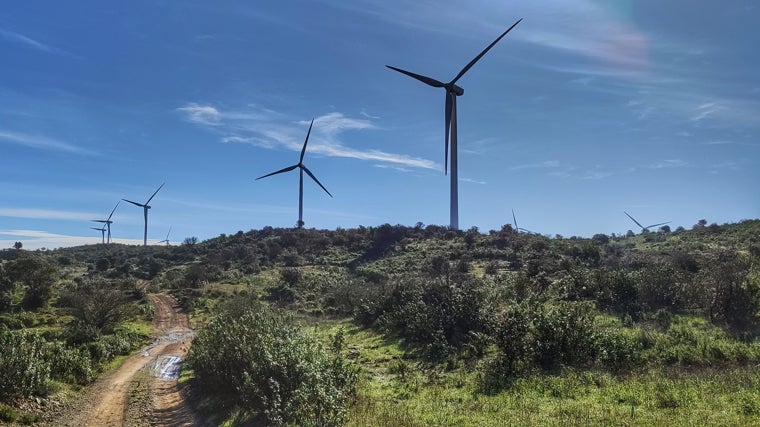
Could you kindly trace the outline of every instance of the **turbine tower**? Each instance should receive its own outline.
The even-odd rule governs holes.
[[[305,171],[331,198],[333,197],[329,191],[325,188],[315,176],[303,163],[305,153],[310,133],[313,125],[314,119],[312,119],[306,138],[301,151],[299,163],[268,174],[255,179],[257,180],[281,173],[288,172],[297,168],[299,168],[300,179],[299,182],[299,215],[297,225],[298,229],[304,226],[303,218],[303,175]]]
[[[118,201],[116,206],[115,206],[110,214],[106,220],[91,220],[94,222],[104,223],[107,228],[107,243],[111,244],[111,231],[110,226],[112,223],[111,218],[114,213],[120,202],[121,201]]]
[[[100,231],[102,235],[102,243],[105,243],[105,236],[106,228],[104,225],[102,228],[90,227],[91,229]]]
[[[670,221],[661,223],[644,226],[626,212],[624,211],[625,214],[635,223],[642,229],[642,233],[646,231],[648,231],[649,228],[654,227],[665,225],[670,223]]]
[[[121,199],[127,202],[143,208],[144,210],[144,246],[147,246],[147,238],[148,216],[148,210],[152,207],[148,205],[152,199],[165,184],[166,183],[162,183],[161,185],[146,202],[142,204],[126,199]]]
[[[386,67],[416,79],[430,86],[438,88],[444,88],[446,92],[445,97],[445,172],[448,174],[449,138],[451,142],[451,148],[450,152],[451,160],[450,191],[450,229],[459,229],[458,220],[458,168],[457,145],[457,117],[456,98],[464,94],[464,89],[455,83],[479,60],[498,42],[522,20],[521,18],[498,37],[458,73],[454,79],[447,83],[442,82],[429,77],[417,74],[392,66],[386,65]]]

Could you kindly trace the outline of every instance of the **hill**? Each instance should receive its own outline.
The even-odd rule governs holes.
[[[507,225],[483,234],[476,229],[456,232],[440,226],[385,226],[332,230],[264,228],[177,246],[94,245],[35,253],[12,250],[1,251],[4,336],[20,339],[12,331],[38,332],[24,336],[42,347],[56,345],[96,371],[113,356],[97,358],[93,348],[132,334],[120,352],[139,346],[140,309],[147,306],[137,284],[173,292],[199,330],[199,339],[191,350],[187,374],[202,397],[200,405],[219,419],[266,422],[267,409],[241,397],[231,398],[212,385],[225,374],[214,371],[213,382],[204,367],[213,365],[213,356],[239,341],[224,341],[220,334],[266,338],[266,332],[238,320],[251,313],[260,321],[287,314],[273,323],[298,342],[308,335],[337,350],[333,363],[359,368],[359,383],[349,381],[351,370],[321,371],[356,389],[329,387],[336,423],[402,425],[497,425],[507,415],[520,424],[613,423],[675,425],[707,419],[719,423],[744,424],[760,416],[759,375],[746,367],[760,364],[760,219],[732,224],[696,224],[693,229],[613,236],[598,234],[589,239],[519,233]],[[83,313],[82,301],[106,295],[131,310],[119,311],[114,324],[99,326]],[[50,359],[50,379],[61,386],[91,382],[93,375],[55,374],[57,361]],[[228,353],[223,363],[252,369],[251,354],[237,347],[241,360]],[[234,312],[227,328],[203,327]],[[50,392],[40,385],[7,398]],[[231,373],[225,384],[236,384],[240,374]],[[271,313],[258,305],[261,301],[278,309]],[[283,388],[293,377],[276,377]],[[710,389],[714,399],[695,398]]]

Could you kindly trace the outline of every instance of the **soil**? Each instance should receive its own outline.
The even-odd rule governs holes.
[[[153,328],[154,340],[150,345],[125,360],[119,368],[96,381],[86,392],[51,421],[49,425],[78,427],[83,426],[190,426],[203,424],[196,418],[187,401],[184,389],[178,380],[179,365],[186,355],[194,336],[187,315],[182,313],[176,300],[168,294],[148,294],[154,311]]]

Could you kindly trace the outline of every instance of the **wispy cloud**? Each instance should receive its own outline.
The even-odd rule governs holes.
[[[667,160],[663,160],[655,162],[655,163],[643,166],[644,168],[653,169],[664,169],[679,168],[688,166],[688,163],[686,161],[679,159],[669,159]]]
[[[693,122],[697,122],[702,120],[706,118],[714,113],[719,112],[722,108],[714,102],[709,102],[698,106],[695,110],[696,110],[690,119]]]
[[[192,103],[185,106],[177,108],[177,111],[185,113],[188,121],[198,124],[207,125],[218,125],[221,119],[221,113],[215,108],[211,106]]]
[[[184,115],[187,120],[195,124],[209,127],[223,134],[221,141],[229,143],[248,143],[264,148],[272,149],[280,147],[295,151],[301,151],[305,134],[304,129],[293,126],[293,121],[271,110],[233,111],[221,110],[213,106],[193,103],[175,109]],[[430,160],[402,154],[392,153],[377,149],[360,149],[347,146],[340,138],[345,131],[353,131],[379,129],[369,118],[351,118],[339,112],[331,112],[314,119],[314,125],[310,137],[309,152],[332,157],[340,157],[382,162],[416,168],[433,169],[437,167],[436,163]],[[310,121],[303,120],[294,122],[302,127],[308,125]]]
[[[64,220],[88,221],[101,216],[98,214],[83,212],[66,211],[26,208],[20,208],[0,207],[0,217],[8,217],[32,219]]]
[[[459,181],[462,182],[472,183],[482,185],[488,184],[484,181],[482,181],[470,178],[459,178]]]
[[[31,135],[23,133],[7,131],[0,129],[0,142],[4,141],[33,148],[61,151],[85,155],[96,155],[97,153],[76,146],[54,139],[36,135]]]
[[[590,171],[587,171],[580,176],[579,179],[584,180],[597,180],[606,178],[615,174],[612,172],[595,169]]]
[[[38,41],[19,33],[7,30],[0,28],[0,37],[25,47],[34,49],[50,53],[59,53],[59,51],[52,47]]]
[[[737,171],[742,169],[742,162],[730,161],[729,161],[719,163],[710,165],[709,170],[710,173],[715,174],[719,173],[721,171]]]
[[[560,162],[556,160],[549,160],[545,161],[534,163],[519,165],[512,166],[508,169],[513,170],[536,169],[547,169],[556,168],[560,167]]]
[[[52,233],[46,231],[34,230],[0,230],[0,248],[11,248],[16,241],[21,241],[23,245],[23,249],[31,250],[35,250],[43,248],[52,249],[58,248],[101,243],[101,236],[75,236]],[[135,245],[143,245],[143,239],[111,239],[115,243]]]

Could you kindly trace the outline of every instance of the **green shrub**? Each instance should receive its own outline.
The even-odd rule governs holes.
[[[342,357],[339,348],[334,348],[331,354],[287,319],[264,305],[256,305],[238,312],[232,311],[220,315],[199,332],[190,351],[188,362],[194,371],[199,384],[211,390],[227,402],[231,402],[267,425],[317,425],[322,426],[341,425],[350,400],[355,393],[357,373]],[[336,347],[342,346],[336,338]]]
[[[43,393],[50,374],[50,366],[45,356],[45,341],[37,335],[19,331],[9,331],[0,329],[0,399],[20,397]]]
[[[583,302],[558,302],[553,304],[547,304],[537,311],[534,321],[535,359],[538,365],[545,370],[555,370],[562,366],[585,366],[594,360],[596,347],[596,336],[594,324],[594,309],[592,304]]]
[[[92,382],[95,378],[95,372],[89,354],[81,349],[72,349],[60,343],[55,343],[48,346],[47,351],[47,357],[50,361],[51,365],[51,377],[59,381],[84,385]]]
[[[614,371],[622,372],[629,371],[642,365],[644,361],[642,357],[643,345],[635,331],[624,329],[604,331],[598,338],[598,347],[599,359],[602,365]]]

